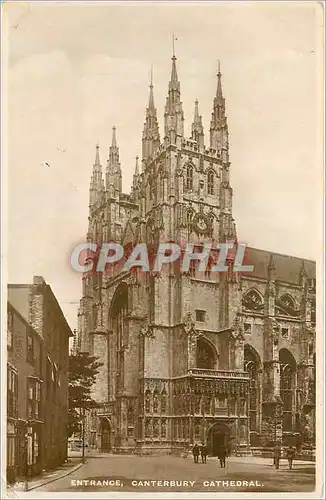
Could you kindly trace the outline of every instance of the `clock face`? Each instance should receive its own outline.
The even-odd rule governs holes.
[[[193,226],[195,231],[199,233],[206,233],[208,229],[209,225],[208,224],[207,219],[204,215],[198,214],[197,214],[194,219],[194,223]]]

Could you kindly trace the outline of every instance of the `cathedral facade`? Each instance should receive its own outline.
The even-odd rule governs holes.
[[[101,273],[85,273],[82,282],[83,291],[78,316],[79,323],[76,349],[97,356],[103,364],[93,389],[94,397],[101,406],[90,412],[87,424],[88,443],[102,451],[121,453],[180,453],[194,443],[206,442],[213,456],[221,443],[249,452],[252,447],[270,446],[277,442],[314,445],[315,430],[315,266],[314,262],[247,247],[244,259],[255,268],[251,273],[232,272],[232,255],[227,258],[228,271],[221,273],[201,272],[195,262],[185,273],[176,265],[169,265],[164,272],[141,272],[135,270]],[[209,134],[209,145],[205,145],[204,131],[196,100],[190,139],[184,135],[184,116],[175,56],[173,56],[164,116],[164,133],[160,135],[151,82],[142,138],[142,159],[137,158],[130,195],[122,192],[122,175],[115,127],[105,172],[102,168],[97,145],[90,187],[89,222],[87,241],[99,243],[114,241],[126,247],[141,242],[155,249],[160,242],[193,243],[197,249],[206,243],[238,241],[232,210],[232,188],[230,184],[229,134],[220,69],[218,73]]]

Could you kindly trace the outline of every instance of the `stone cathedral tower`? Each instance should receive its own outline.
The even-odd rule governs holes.
[[[240,276],[232,272],[220,273],[200,272],[194,264],[187,273],[172,265],[163,273],[151,272],[90,273],[83,277],[83,290],[79,313],[78,350],[98,356],[103,365],[94,388],[94,396],[102,407],[91,412],[88,421],[89,444],[104,451],[146,453],[177,453],[196,441],[206,441],[213,455],[221,443],[248,451],[250,445],[259,445],[268,439],[305,439],[305,432],[313,442],[314,400],[314,263],[248,248],[248,260],[255,266],[252,275]],[[142,159],[136,158],[131,194],[123,194],[121,186],[122,173],[115,127],[104,173],[97,147],[90,187],[88,241],[97,243],[115,241],[125,246],[142,242],[154,247],[160,242],[193,243],[197,249],[207,242],[237,241],[236,228],[232,213],[232,189],[230,183],[229,135],[221,72],[219,68],[209,132],[209,144],[205,144],[204,130],[196,99],[190,139],[184,135],[184,115],[175,56],[173,56],[164,116],[164,128],[160,135],[152,81],[142,137]]]

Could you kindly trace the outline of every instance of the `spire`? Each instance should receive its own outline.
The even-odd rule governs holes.
[[[222,85],[222,76],[220,68],[220,61],[218,61],[217,83],[216,94],[214,98],[213,105],[213,109],[210,126],[210,147],[218,151],[222,154],[222,158],[223,162],[228,163],[228,128],[226,114],[225,104],[225,100],[223,96]]]
[[[200,146],[204,146],[204,135],[202,122],[202,118],[199,114],[198,101],[197,98],[195,102],[194,116],[194,120],[192,124],[192,127],[191,138],[199,143]]]
[[[155,107],[154,101],[153,84],[153,67],[151,67],[149,101],[148,107],[146,108],[146,112],[143,132],[142,145],[142,157],[143,161],[152,156],[154,152],[159,148],[160,142],[159,129],[157,117],[157,111]]]
[[[184,136],[184,117],[182,105],[180,98],[180,85],[177,74],[176,62],[176,58],[174,50],[174,42],[175,38],[173,34],[173,49],[172,64],[171,77],[168,88],[168,95],[166,99],[165,112],[165,137],[169,142],[175,143],[178,136],[179,139]]]
[[[117,147],[116,134],[116,128],[117,127],[113,126],[112,131],[112,141],[111,146],[112,148],[116,148]]]
[[[110,190],[111,194],[115,195],[122,190],[122,181],[121,168],[119,158],[119,149],[117,145],[116,131],[116,127],[113,125],[112,132],[112,136],[111,145],[109,148],[109,157],[107,162],[106,175],[106,184],[107,190]]]
[[[139,176],[139,157],[137,154],[136,158],[135,169],[135,174],[133,175],[138,176]]]
[[[217,80],[217,84],[216,97],[222,99],[223,97],[222,87],[221,76],[220,66],[220,62],[218,59],[218,67]]]
[[[99,144],[96,145],[95,160],[93,166],[93,170],[90,183],[90,205],[92,207],[101,201],[104,190],[104,183],[102,173],[102,167],[100,163]]]
[[[95,161],[94,166],[100,166],[100,162],[99,149],[99,144],[96,145],[96,150]]]
[[[172,67],[170,84],[170,88],[175,88],[179,90],[180,90],[180,85],[178,81],[177,71],[176,66],[175,45],[175,40],[177,40],[175,37],[174,32],[172,35]]]
[[[133,177],[132,192],[133,197],[137,199],[138,198],[139,186],[139,156],[137,155],[135,159],[135,169]]]
[[[154,102],[153,85],[153,66],[151,66],[150,83],[150,87],[149,85],[150,90],[149,97],[149,103],[148,108],[152,113],[156,113]]]

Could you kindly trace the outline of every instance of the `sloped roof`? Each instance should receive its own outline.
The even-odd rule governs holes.
[[[254,266],[254,271],[251,273],[243,273],[244,275],[267,279],[268,267],[270,257],[272,254],[275,266],[276,279],[278,280],[296,284],[299,284],[299,275],[303,260],[308,278],[316,278],[316,263],[313,261],[296,257],[275,253],[250,247],[247,247],[245,254],[245,264],[250,264]]]

